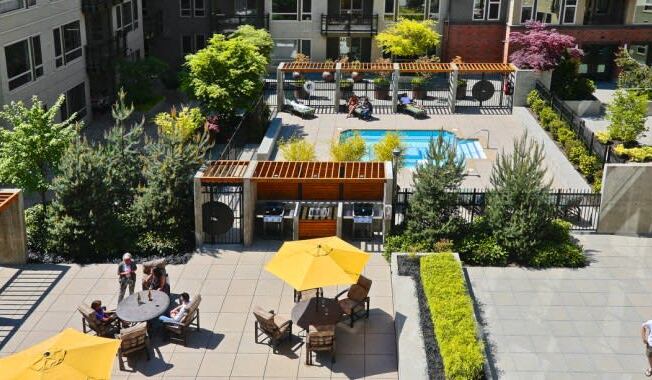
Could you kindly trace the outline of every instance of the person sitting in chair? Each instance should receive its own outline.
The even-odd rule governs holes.
[[[364,120],[370,120],[371,118],[373,108],[371,103],[368,98],[369,97],[365,97],[362,104],[361,109],[362,107],[361,114],[361,118]]]
[[[169,295],[170,293],[170,284],[169,286],[167,275],[164,270],[159,267],[155,267],[152,271],[148,278],[145,280],[148,285],[148,289],[153,290],[158,290],[164,292]]]
[[[347,104],[348,110],[347,118],[351,117],[356,108],[359,106],[359,99],[354,93],[349,99]]]
[[[159,317],[159,321],[166,323],[180,323],[187,314],[188,312],[188,308],[190,304],[190,298],[189,293],[185,292],[180,295],[179,301],[180,299],[180,305],[170,311],[170,317],[163,315]]]
[[[96,300],[91,303],[91,307],[95,312],[95,317],[98,322],[102,324],[109,324],[113,322],[117,317],[116,313],[107,311],[105,306],[102,306],[102,302],[100,300]]]

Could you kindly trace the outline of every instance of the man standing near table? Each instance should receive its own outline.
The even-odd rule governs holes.
[[[130,295],[134,293],[135,284],[136,280],[136,272],[137,268],[135,262],[133,262],[131,254],[127,252],[123,256],[123,261],[119,264],[118,268],[119,282],[120,286],[118,302],[119,304],[123,299],[128,285],[129,289]]]

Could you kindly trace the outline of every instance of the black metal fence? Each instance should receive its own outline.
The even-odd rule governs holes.
[[[446,114],[450,113],[450,96],[449,73],[438,73],[425,80],[424,84],[415,85],[412,80],[418,77],[401,77],[399,81],[399,101],[402,96],[407,96],[413,99],[415,103],[424,108],[428,114]]]
[[[472,74],[464,74],[460,73],[458,77],[456,99],[456,108],[461,112],[466,112],[470,110],[476,110],[482,113],[511,114],[513,107],[513,99],[514,79],[513,74],[488,73]]]
[[[219,155],[217,159],[222,160],[236,160],[240,158],[248,143],[259,143],[265,132],[269,114],[264,110],[267,106],[264,97],[260,97],[249,110],[241,116],[233,128],[233,132],[224,146],[217,143],[213,149],[218,149]]]
[[[205,242],[213,244],[238,244],[243,242],[243,188],[242,184],[202,184],[202,203],[203,237]]]
[[[551,191],[549,195],[550,202],[556,211],[557,217],[570,222],[574,231],[593,231],[597,230],[597,224],[600,208],[601,195],[588,190],[566,189],[557,189]],[[458,215],[467,222],[472,223],[476,217],[484,215],[486,206],[487,189],[461,189],[458,193]],[[394,212],[394,226],[401,226],[409,217],[409,201],[414,191],[410,187],[397,190],[396,201],[393,206]]]
[[[594,132],[589,129],[583,119],[574,113],[563,101],[553,94],[539,81],[537,81],[535,87],[541,98],[548,102],[551,106],[576,134],[580,140],[587,148],[591,152],[597,156],[602,164],[611,163],[625,163],[626,159],[620,157],[613,153],[612,146],[603,144],[599,142]]]

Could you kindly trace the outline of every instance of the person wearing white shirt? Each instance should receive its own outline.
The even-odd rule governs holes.
[[[643,342],[645,346],[645,352],[648,360],[649,368],[645,371],[645,375],[648,377],[652,376],[652,320],[648,320],[642,324],[641,333],[641,337]]]
[[[188,313],[188,309],[190,302],[190,297],[188,293],[185,292],[180,295],[181,304],[172,310],[169,317],[163,315],[159,317],[159,321],[166,323],[180,323]]]

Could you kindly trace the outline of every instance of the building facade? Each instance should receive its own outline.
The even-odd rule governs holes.
[[[66,94],[66,100],[62,108],[60,118],[66,118],[76,112],[79,118],[87,121],[91,119],[93,109],[102,108],[106,109],[115,96],[118,78],[115,68],[119,59],[138,59],[144,52],[141,0],[14,0],[0,2],[0,104],[21,100],[28,103],[34,94],[47,105],[53,105],[60,94]]]

